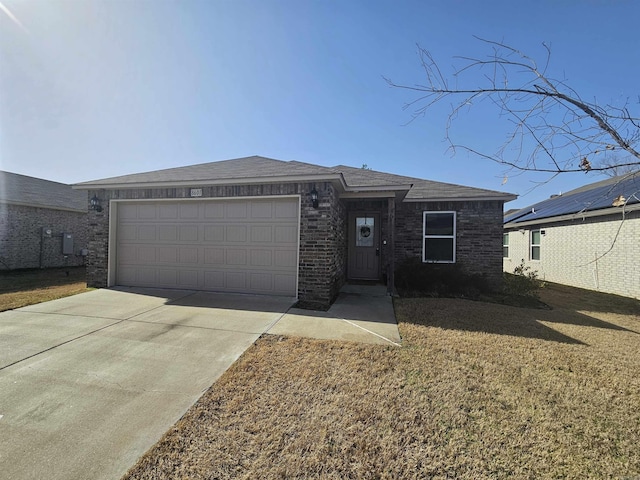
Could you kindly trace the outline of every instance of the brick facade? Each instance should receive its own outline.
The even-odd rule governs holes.
[[[396,265],[407,257],[422,258],[423,240],[423,211],[456,211],[456,263],[464,268],[468,273],[486,275],[487,281],[497,286],[502,282],[502,233],[503,201],[463,201],[461,202],[430,202],[396,203],[396,225],[395,245]]]
[[[381,243],[381,277],[388,276],[391,257],[391,245],[389,228],[389,204],[387,199],[369,199],[365,200],[341,199],[333,184],[329,182],[316,183],[289,183],[254,185],[213,186],[202,188],[202,199],[211,198],[255,197],[275,195],[297,195],[301,198],[298,279],[298,296],[300,306],[311,308],[326,308],[334,301],[347,278],[348,232],[347,223],[349,212],[376,212],[380,213]],[[502,202],[446,202],[404,203],[397,201],[396,208],[395,256],[397,261],[409,256],[422,257],[422,212],[426,210],[457,210],[457,259],[469,272],[485,274],[490,281],[499,283],[502,273],[501,247],[502,231]],[[97,195],[102,200],[103,212],[90,211],[87,268],[88,285],[95,287],[106,287],[108,283],[109,245],[109,200],[158,199],[189,199],[190,187],[175,188],[102,190],[89,191],[89,196]],[[319,194],[319,208],[313,208],[309,194],[314,187]]]
[[[258,197],[274,195],[299,195],[301,200],[300,239],[298,293],[300,305],[311,308],[325,308],[333,302],[345,280],[346,239],[343,226],[345,210],[332,184],[327,182],[319,184],[303,183],[292,183],[253,185],[214,186],[202,188],[202,199],[211,198]],[[89,196],[97,195],[102,201],[103,212],[89,211],[89,255],[87,259],[87,277],[88,285],[94,287],[106,287],[108,283],[109,243],[109,200],[190,198],[190,188],[179,188],[102,190],[89,191]],[[319,192],[319,205],[317,209],[313,207],[308,193],[314,188]]]
[[[0,207],[0,269],[49,268],[54,267],[77,266],[83,265],[85,259],[81,254],[81,250],[87,248],[87,214],[82,212],[60,210],[2,203]],[[62,254],[62,233],[73,234],[74,254],[66,256]],[[51,236],[43,235],[43,228],[52,230]]]
[[[505,230],[509,235],[509,256],[503,259],[503,271],[510,272],[523,261],[543,279],[552,282],[640,299],[640,275],[637,270],[637,263],[640,256],[640,210],[627,213],[624,223],[621,214],[587,218],[577,218],[571,221],[549,223]],[[529,250],[531,229],[544,229],[540,242],[540,261],[531,260]]]

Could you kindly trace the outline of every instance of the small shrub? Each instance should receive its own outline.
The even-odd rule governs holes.
[[[467,273],[459,264],[446,264],[424,263],[418,258],[408,258],[401,262],[395,272],[395,285],[402,296],[464,297],[469,298],[477,298],[482,294],[491,293],[492,286],[483,275]]]
[[[506,294],[511,295],[532,297],[537,299],[539,296],[539,289],[544,286],[544,282],[539,279],[538,272],[525,265],[523,260],[521,264],[515,267],[513,274],[504,273],[504,280],[503,289]]]

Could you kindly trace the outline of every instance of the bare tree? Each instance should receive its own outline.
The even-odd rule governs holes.
[[[623,159],[615,152],[606,152],[596,165],[599,167],[609,167],[599,171],[604,175],[611,177],[626,176],[640,172],[640,165],[629,160],[629,158]]]
[[[595,172],[637,170],[640,166],[640,113],[632,112],[629,98],[620,106],[585,100],[563,80],[555,79],[549,72],[551,50],[544,42],[545,56],[541,66],[532,58],[506,44],[475,37],[490,49],[491,53],[485,58],[455,57],[458,63],[451,75],[446,76],[429,51],[418,46],[426,81],[423,85],[403,85],[386,78],[390,86],[416,92],[419,96],[404,107],[412,110],[412,119],[424,116],[431,109],[447,100],[451,102],[451,109],[446,120],[446,136],[452,150],[462,149],[505,166],[507,171],[544,172],[554,175],[566,172]],[[509,122],[509,131],[505,141],[493,152],[485,152],[471,146],[454,142],[452,126],[463,111],[471,110],[483,101],[494,107],[499,118]],[[595,158],[600,154],[616,161],[602,162]]]

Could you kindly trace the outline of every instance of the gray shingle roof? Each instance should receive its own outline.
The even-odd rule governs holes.
[[[613,207],[614,200],[621,196],[627,201],[627,205],[640,204],[640,171],[635,174],[615,177],[587,185],[560,195],[555,196],[511,213],[505,216],[504,223],[517,223],[528,222],[566,215],[609,209]]]
[[[200,164],[107,178],[99,180],[84,182],[76,185],[83,187],[99,186],[107,184],[122,185],[152,183],[164,183],[198,181],[214,181],[235,179],[280,177],[289,176],[322,175],[335,173],[329,168],[293,161],[288,162],[257,156],[241,158]]]
[[[346,183],[350,186],[382,186],[409,185],[421,180],[414,177],[408,177],[360,168],[351,167],[342,165],[332,167],[332,170],[343,174]]]
[[[450,199],[454,200],[458,198],[483,200],[484,199],[496,199],[511,200],[516,198],[516,196],[508,193],[453,184],[438,182],[427,180],[420,180],[414,184],[406,197],[407,200],[427,200]]]
[[[56,209],[73,210],[86,212],[88,208],[86,191],[73,190],[70,185],[22,175],[8,172],[0,171],[0,202],[11,204],[15,204]]]
[[[439,199],[494,199],[507,201],[516,198],[512,194],[432,181],[341,165],[333,167],[326,167],[295,161],[283,161],[256,156],[242,158],[115,177],[75,184],[76,188],[123,188],[150,184],[184,184],[189,182],[228,183],[233,180],[244,181],[268,181],[277,179],[309,177],[331,180],[343,179],[347,189],[379,189],[387,186],[389,190],[408,191],[406,199],[412,201]]]

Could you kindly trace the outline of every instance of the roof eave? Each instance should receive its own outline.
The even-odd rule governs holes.
[[[421,202],[428,202],[469,201],[499,201],[506,202],[517,199],[517,195],[497,195],[493,196],[489,195],[487,196],[471,196],[467,197],[463,196],[447,197],[439,197],[417,198],[405,198],[404,202],[410,203],[412,202],[416,203]]]
[[[209,186],[237,185],[242,184],[271,184],[276,183],[315,182],[326,181],[336,183],[341,187],[343,191],[348,188],[342,174],[338,173],[333,175],[320,174],[285,176],[261,177],[251,177],[220,179],[193,180],[154,182],[134,182],[130,183],[114,182],[113,183],[96,181],[97,182],[84,182],[72,185],[72,188],[78,190],[86,190],[109,189],[118,190],[123,189],[188,187]]]
[[[0,199],[0,204],[13,205],[17,206],[21,206],[33,208],[39,208],[52,210],[72,212],[81,213],[87,213],[88,209],[84,209],[69,207],[50,205],[41,204],[28,202],[23,202],[10,200]]]
[[[356,193],[365,192],[384,192],[409,191],[413,185],[409,184],[394,184],[392,185],[386,185],[364,186],[347,186],[346,192]]]

